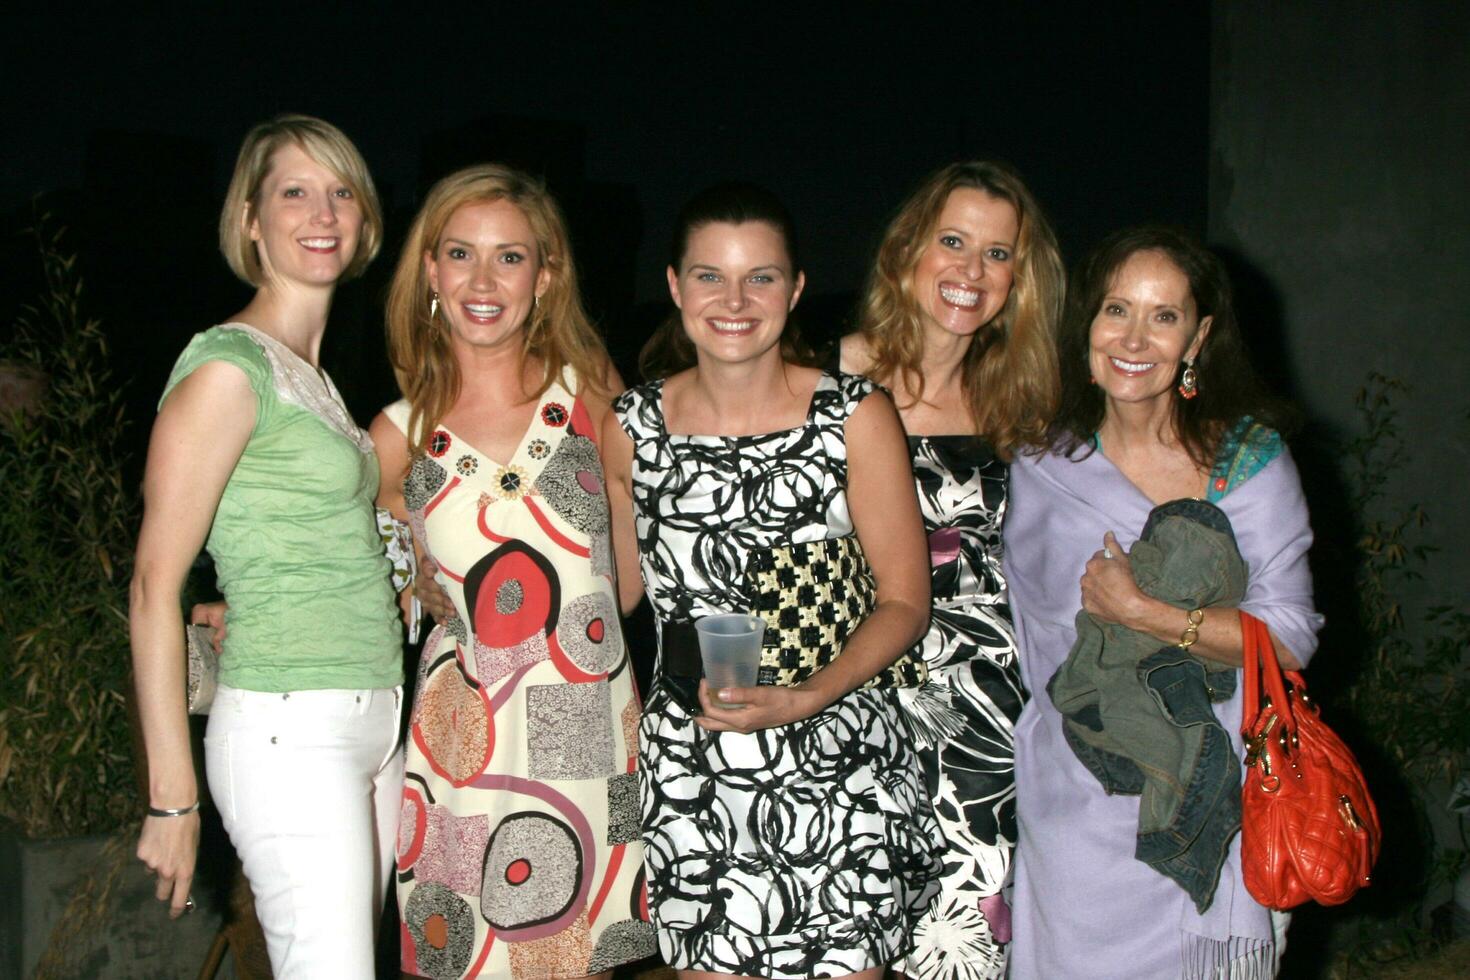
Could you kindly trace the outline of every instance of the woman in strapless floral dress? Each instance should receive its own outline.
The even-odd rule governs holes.
[[[929,668],[930,685],[902,693],[928,787],[948,844],[941,896],[916,928],[914,951],[894,968],[918,980],[985,980],[1004,976],[1011,925],[1007,900],[1016,835],[1013,731],[1024,697],[1001,560],[1001,526],[1006,510],[1009,459],[1018,450],[1038,443],[1055,408],[1057,367],[1052,338],[1065,290],[1061,261],[1047,221],[1017,173],[993,162],[951,164],[931,176],[904,202],[885,233],[861,309],[860,330],[841,344],[841,367],[876,380],[893,392],[906,432],[930,550],[933,609],[928,633],[916,648]]]

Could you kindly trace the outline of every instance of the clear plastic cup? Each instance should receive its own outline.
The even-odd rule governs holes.
[[[733,613],[707,616],[695,622],[705,676],[712,698],[716,698],[716,691],[728,687],[752,687],[756,685],[765,623],[760,618],[743,614]],[[743,707],[743,704],[720,702],[725,707]]]

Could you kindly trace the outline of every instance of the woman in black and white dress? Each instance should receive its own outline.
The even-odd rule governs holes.
[[[700,194],[681,213],[668,279],[680,315],[652,342],[658,353],[689,367],[623,394],[604,428],[604,458],[624,607],[638,599],[640,572],[660,625],[660,664],[640,729],[643,827],[651,912],[663,957],[685,976],[720,974],[788,978],[861,976],[873,980],[907,951],[912,927],[934,893],[943,843],[892,690],[856,690],[922,635],[928,624],[928,562],[903,433],[891,402],[864,378],[825,373],[796,363],[786,320],[803,287],[789,217],[768,191],[728,184]],[[671,635],[702,615],[750,608],[743,581],[746,555],[753,549],[855,535],[875,572],[878,602],[832,663],[798,686],[698,690],[698,706],[684,704],[664,675]]]
[[[1059,387],[1053,337],[1063,298],[1063,267],[1047,221],[1019,176],[1003,165],[981,161],[948,165],[927,178],[901,206],[884,235],[861,309],[860,330],[841,343],[841,367],[877,381],[893,392],[908,438],[932,564],[933,621],[916,651],[929,667],[929,686],[901,692],[932,802],[948,843],[941,895],[916,928],[913,951],[895,968],[913,980],[997,980],[1005,975],[1011,933],[1008,895],[1017,831],[1013,728],[1025,700],[1001,561],[1001,528],[1007,501],[1009,459],[1021,448],[1043,441]]]

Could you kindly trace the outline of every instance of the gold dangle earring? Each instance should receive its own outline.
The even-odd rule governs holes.
[[[431,292],[431,298],[429,306],[429,320],[432,322],[437,315],[439,305],[439,301],[437,292]]]

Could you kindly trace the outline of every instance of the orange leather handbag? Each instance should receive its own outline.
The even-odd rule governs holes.
[[[1341,904],[1367,884],[1381,845],[1381,832],[1377,812],[1354,756],[1321,719],[1318,706],[1307,698],[1301,674],[1281,671],[1266,624],[1242,611],[1244,666],[1243,734],[1247,751],[1243,793],[1241,861],[1245,883],[1252,896],[1263,905],[1284,911],[1312,899],[1323,905]]]

